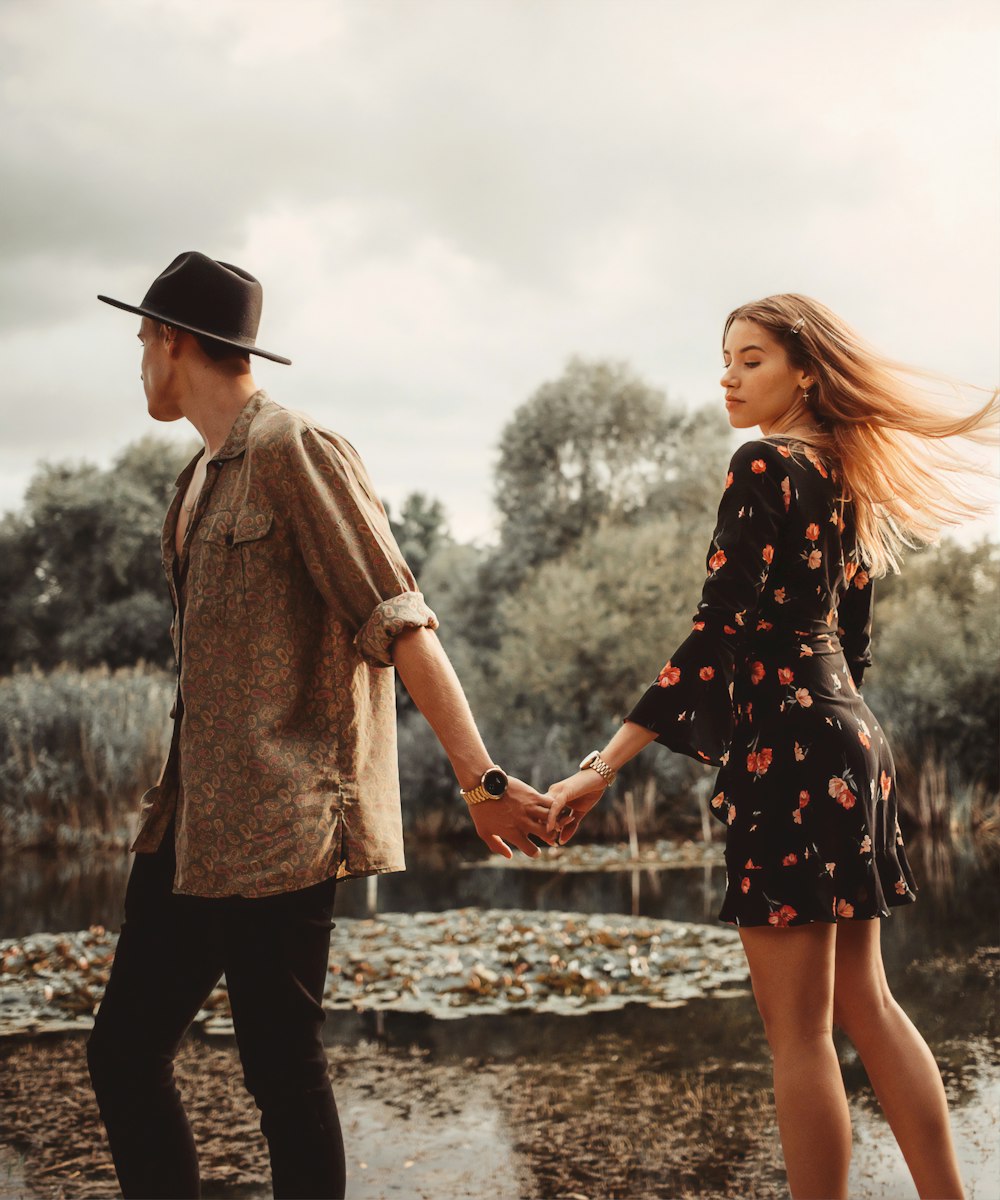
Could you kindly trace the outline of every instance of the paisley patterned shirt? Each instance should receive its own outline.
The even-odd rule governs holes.
[[[162,557],[175,612],[171,633],[179,672],[173,738],[160,781],[144,795],[134,851],[154,852],[174,818],[177,862],[174,891],[194,895],[256,897],[308,887],[332,875],[343,877],[404,870],[396,744],[392,641],[404,629],[438,626],[393,538],[384,510],[356,451],[346,440],[283,408],[259,390],[245,405],[220,450],[213,456],[178,559],[174,546],[178,514],[198,457],[183,470],[163,528]]]

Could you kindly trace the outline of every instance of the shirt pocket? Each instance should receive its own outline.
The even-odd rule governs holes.
[[[192,546],[192,557],[186,585],[188,607],[207,612],[223,612],[233,610],[233,615],[242,607],[244,588],[242,567],[234,536],[236,517],[233,511],[221,510],[204,516],[197,532],[197,552]]]
[[[239,557],[243,598],[250,614],[273,610],[279,565],[276,559],[276,550],[274,534],[274,513],[269,510],[246,507],[238,513],[232,529],[232,545]]]

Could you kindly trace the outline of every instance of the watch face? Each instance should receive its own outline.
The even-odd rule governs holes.
[[[497,768],[492,768],[484,774],[482,782],[483,786],[488,793],[495,798],[502,796],[507,789],[508,783],[508,779],[505,773],[501,770]]]
[[[599,752],[595,750],[587,754],[580,764],[580,769],[582,770],[590,767],[597,759],[599,755]]]

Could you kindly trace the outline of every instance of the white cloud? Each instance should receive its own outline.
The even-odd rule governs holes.
[[[112,0],[85,5],[42,0],[0,10],[0,146],[6,183],[0,200],[0,353],[5,364],[2,507],[15,504],[36,458],[78,452],[105,459],[148,427],[131,360],[132,319],[95,304],[96,291],[135,300],[179,250],[196,248],[248,267],[266,284],[261,344],[296,360],[290,371],[262,364],[259,374],[279,399],[336,425],[363,451],[382,492],[394,500],[416,487],[443,497],[461,535],[489,532],[489,468],[497,435],[514,408],[573,353],[624,358],[654,383],[692,403],[717,397],[720,321],[735,303],[776,290],[802,290],[826,301],[892,354],[986,384],[997,379],[999,236],[993,5],[842,1],[835,6],[616,0],[449,0],[356,0],[352,3]]]

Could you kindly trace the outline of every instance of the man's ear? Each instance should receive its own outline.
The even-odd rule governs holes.
[[[180,331],[175,327],[165,323],[160,323],[160,336],[169,355],[176,356],[179,351],[179,335]]]

